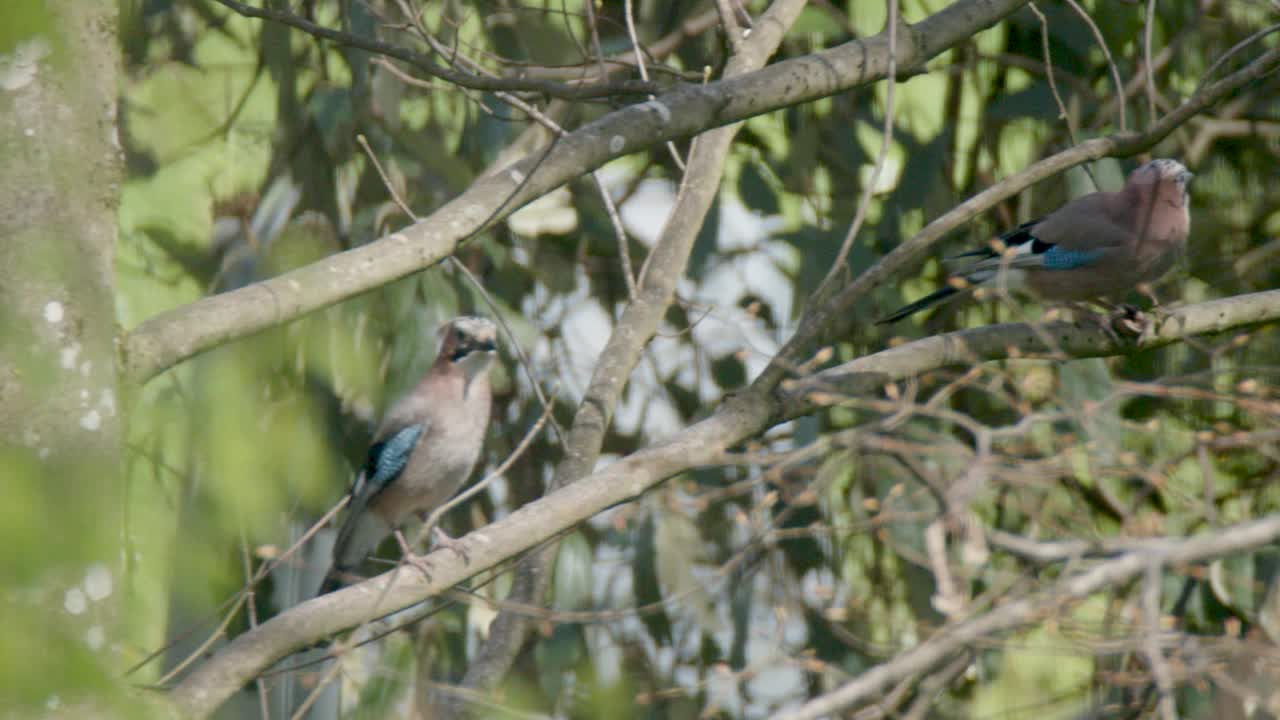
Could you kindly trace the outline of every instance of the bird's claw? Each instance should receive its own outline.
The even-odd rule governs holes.
[[[429,582],[432,580],[431,569],[431,563],[427,556],[415,553],[406,540],[402,532],[395,530],[395,536],[400,548],[402,555],[402,562],[415,568],[422,573],[425,579]]]
[[[1113,332],[1133,338],[1141,337],[1149,322],[1148,317],[1136,307],[1129,304],[1121,304],[1109,316],[1107,325]]]
[[[410,554],[403,556],[403,562],[417,569],[424,577],[427,582],[432,582],[432,565],[427,556]]]
[[[463,560],[464,564],[469,565],[469,557],[466,551],[466,544],[459,540],[451,537],[437,526],[432,529],[432,537],[434,546],[440,548],[449,550],[455,553]]]

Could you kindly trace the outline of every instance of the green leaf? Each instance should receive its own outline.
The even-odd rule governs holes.
[[[557,609],[568,610],[584,609],[592,606],[592,577],[593,549],[581,532],[575,532],[561,540],[556,560],[553,583],[554,605]]]

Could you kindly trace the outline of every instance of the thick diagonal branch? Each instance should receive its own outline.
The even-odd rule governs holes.
[[[977,215],[1035,183],[1087,161],[1109,156],[1126,157],[1147,150],[1192,118],[1243,87],[1280,67],[1280,48],[1274,48],[1260,56],[1244,68],[1201,90],[1144,133],[1124,133],[1088,140],[1042,160],[986,189],[945,213],[869,268],[843,288],[825,298],[815,299],[818,304],[802,317],[798,330],[779,353],[772,364],[754,383],[761,388],[773,388],[825,338],[844,337],[859,329],[854,327],[859,318],[851,309],[870,292],[919,262],[939,240]]]
[[[933,336],[870,354],[801,379],[784,382],[777,395],[781,400],[781,414],[788,418],[808,414],[821,406],[814,398],[833,393],[854,396],[880,392],[884,384],[914,377],[939,368],[976,365],[983,362],[1016,358],[1072,359],[1118,355],[1161,347],[1198,334],[1218,333],[1237,328],[1280,320],[1280,289],[1195,304],[1156,314],[1145,333],[1130,343],[1119,342],[1096,323],[1059,321],[1034,325],[1023,323],[997,324]]]
[[[139,383],[190,357],[224,343],[273,327],[427,268],[454,252],[464,240],[525,204],[609,161],[667,140],[681,138],[788,106],[820,98],[885,78],[889,66],[887,37],[876,36],[773,65],[719,82],[681,88],[647,102],[617,110],[561,138],[545,159],[536,154],[475,182],[466,191],[419,222],[383,238],[270,279],[170,310],[140,324],[125,336],[122,349],[126,372]],[[904,39],[896,47],[898,73],[904,78],[919,72],[927,60],[1005,17],[1027,0],[960,0],[916,25],[903,28]]]
[[[684,276],[691,252],[705,217],[719,191],[726,158],[740,125],[735,124],[704,133],[695,139],[676,200],[654,250],[645,263],[638,293],[628,304],[598,358],[588,388],[578,408],[564,448],[565,453],[548,488],[553,492],[585,477],[596,464],[615,409],[631,375],[673,300],[678,279]],[[526,613],[503,612],[492,622],[487,640],[473,658],[462,684],[469,690],[495,686],[508,671],[529,632],[532,620]],[[725,70],[730,78],[760,68],[774,52],[804,5],[804,0],[776,0],[750,39],[742,43]],[[558,545],[552,545],[527,558],[520,566],[507,601],[522,605],[538,605],[543,601]],[[444,717],[460,716],[462,695],[450,696]]]
[[[813,409],[808,399],[811,390],[857,394],[882,387],[883,382],[958,363],[1020,356],[1044,335],[1025,325],[1001,325],[919,341],[832,369],[795,385],[782,397],[749,389],[725,401],[712,416],[691,426],[666,441],[633,454],[461,538],[469,564],[450,551],[431,554],[432,579],[392,571],[337,592],[302,603],[238,637],[193,671],[171,695],[183,717],[206,717],[236,691],[280,659],[329,636],[422,601],[541,544],[613,505],[631,500],[674,475],[721,461],[732,447],[782,421]],[[1161,315],[1153,332],[1136,347],[1154,347],[1196,335],[1280,320],[1280,292],[1275,290],[1193,305]],[[1100,327],[1079,327],[1062,322],[1046,326],[1063,352],[1093,356],[1133,351],[1134,345],[1114,342]]]

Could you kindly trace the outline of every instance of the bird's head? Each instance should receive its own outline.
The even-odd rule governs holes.
[[[441,330],[442,335],[439,359],[461,366],[469,381],[487,370],[496,354],[496,326],[488,318],[473,316],[463,316],[454,319],[444,325]]]
[[[1187,187],[1194,175],[1181,163],[1172,159],[1163,158],[1149,161],[1132,172],[1129,177],[1128,182],[1131,186],[1142,188],[1162,186],[1176,190],[1176,197],[1181,199],[1181,205],[1185,207],[1187,203]]]

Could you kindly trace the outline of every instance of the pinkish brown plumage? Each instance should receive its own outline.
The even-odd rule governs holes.
[[[459,317],[445,324],[438,357],[421,381],[390,407],[379,424],[365,464],[352,487],[350,504],[333,549],[333,564],[320,589],[320,595],[336,589],[355,571],[382,540],[414,515],[425,515],[450,499],[468,479],[479,456],[489,420],[491,404],[489,373],[496,346],[496,328],[490,320],[477,317]]]
[[[1141,283],[1153,282],[1165,274],[1185,250],[1189,229],[1187,184],[1193,175],[1178,161],[1158,158],[1139,167],[1130,174],[1124,188],[1117,192],[1100,192],[1080,197],[1043,218],[1022,225],[998,238],[1004,250],[985,248],[958,256],[974,260],[971,265],[955,275],[946,287],[889,315],[881,323],[894,322],[972,288],[1002,282],[1010,290],[1024,290],[1046,301],[1080,301],[1107,298],[1120,299]]]

